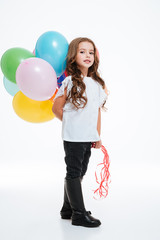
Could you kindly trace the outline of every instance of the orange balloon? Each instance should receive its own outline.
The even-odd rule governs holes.
[[[49,100],[52,102],[55,102],[53,101],[58,91],[58,88],[57,88],[54,94]]]
[[[49,100],[43,101],[39,101],[33,100],[24,95],[20,90],[14,97],[12,102],[13,108],[17,115],[24,120],[25,120],[29,122],[36,123],[45,122],[53,119],[55,116],[52,111],[53,102],[52,102]]]

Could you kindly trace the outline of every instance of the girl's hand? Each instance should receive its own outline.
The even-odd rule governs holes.
[[[62,121],[63,115],[63,108],[66,102],[67,96],[67,88],[65,88],[64,93],[64,95],[60,96],[54,100],[53,107],[52,105],[52,110],[55,115],[58,119]]]
[[[100,140],[94,143],[94,148],[98,149],[101,148],[102,144],[102,141]]]

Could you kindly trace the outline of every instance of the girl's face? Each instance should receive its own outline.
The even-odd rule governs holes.
[[[81,44],[80,42],[77,50],[76,61],[76,62],[81,71],[83,75],[87,75],[88,71],[88,68],[92,66],[94,62],[94,48],[92,44],[93,43],[87,42],[81,42]]]

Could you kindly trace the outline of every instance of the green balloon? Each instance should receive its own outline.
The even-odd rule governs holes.
[[[24,60],[31,57],[36,57],[31,52],[25,49],[21,48],[10,48],[12,49],[8,49],[2,56],[1,61],[1,68],[4,75],[7,79],[15,83],[16,83],[16,71],[20,63]]]

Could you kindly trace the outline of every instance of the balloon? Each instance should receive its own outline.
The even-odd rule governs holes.
[[[3,83],[6,90],[11,96],[14,96],[19,90],[19,89],[16,83],[9,81],[4,75],[3,79]]]
[[[43,59],[50,63],[56,72],[57,76],[59,76],[62,74],[66,67],[66,58],[68,50],[68,43],[65,37],[61,34],[55,31],[48,31],[50,32],[46,32],[40,36],[36,43],[35,52],[35,56]]]
[[[14,97],[12,102],[13,108],[16,114],[21,118],[26,121],[34,123],[39,123],[48,121],[53,119],[55,116],[52,111],[52,109],[53,103],[49,100],[43,101],[39,101],[33,100],[24,95],[20,90]]]
[[[58,91],[58,88],[57,88],[54,94],[49,100],[53,102],[54,102],[54,99]]]
[[[57,79],[58,88],[60,88],[62,84],[62,82],[68,75],[66,71],[66,69],[63,74]]]
[[[1,68],[4,75],[7,79],[15,83],[16,83],[15,75],[16,73],[17,68],[21,62],[25,59],[32,57],[34,57],[34,55],[29,51],[25,49],[21,48],[10,48],[12,49],[8,49],[2,56],[1,61]]]
[[[43,59],[37,58],[33,57],[35,58],[29,58],[23,61],[18,67],[16,73],[16,81],[19,88],[26,96],[34,100],[36,100],[41,101],[50,99],[55,91],[57,86],[57,77],[55,72],[51,65]]]
[[[33,53],[34,57],[35,55],[35,48],[32,53]]]

